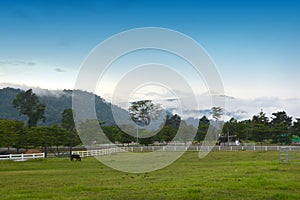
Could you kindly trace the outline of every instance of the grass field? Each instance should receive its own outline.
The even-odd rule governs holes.
[[[0,162],[0,199],[120,199],[300,199],[300,164],[279,164],[279,152],[262,152],[241,151],[237,152],[213,152],[203,159],[199,161],[197,152],[187,152],[178,160],[171,165],[161,170],[149,173],[137,174],[130,174],[123,172],[116,171],[105,166],[93,158],[85,158],[80,162],[72,162],[67,159],[52,159],[30,160],[25,162],[3,161]]]

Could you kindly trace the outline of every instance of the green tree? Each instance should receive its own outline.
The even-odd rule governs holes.
[[[195,140],[199,142],[204,140],[208,130],[210,123],[209,119],[205,116],[203,116],[199,121],[199,123],[196,138],[195,136]]]
[[[262,124],[261,124],[257,123],[259,124],[254,124],[253,132],[252,134],[252,138],[250,138],[257,142],[260,142],[261,144],[261,146],[264,141],[265,140],[269,140],[271,138],[272,130],[269,126]]]
[[[269,124],[269,120],[267,116],[266,118],[266,113],[262,112],[264,111],[262,109],[261,111],[258,115],[254,115],[252,118],[252,125],[251,123],[252,129],[252,133],[250,139],[261,143],[261,146],[264,140],[267,140],[271,138],[272,129],[271,131]]]
[[[224,109],[220,107],[212,107],[211,112],[213,118],[218,121],[224,113]]]
[[[110,141],[114,143],[117,142],[122,142],[122,133],[118,127],[116,126],[102,126],[102,129]]]
[[[292,133],[295,135],[300,136],[300,118],[296,118],[296,120],[293,124],[292,129]]]
[[[172,127],[176,130],[179,128],[181,120],[181,117],[178,115],[176,114],[170,117],[169,115],[167,115],[166,120],[166,121],[165,125],[168,126],[168,125]]]
[[[23,122],[12,120],[0,120],[0,140],[1,146],[9,148],[8,149],[8,151],[10,151],[10,147],[17,147],[19,150],[20,146],[18,145],[19,143],[19,139],[21,134],[23,130]]]
[[[284,111],[278,111],[280,112],[273,113],[271,114],[275,117],[272,117],[271,125],[273,129],[273,136],[272,134],[273,141],[274,143],[289,144],[291,143],[291,138],[292,136],[291,131],[292,121],[292,117],[288,116],[286,112]]]
[[[48,138],[47,138],[49,145],[57,147],[56,148],[56,150],[52,152],[56,154],[59,156],[60,152],[59,150],[59,146],[65,146],[69,144],[69,134],[65,129],[60,126],[56,124],[49,129]]]
[[[180,116],[176,114],[172,116],[169,113],[166,117],[166,121],[164,126],[156,135],[151,138],[154,143],[155,141],[162,142],[167,142],[167,143],[172,141],[176,135],[179,127],[180,126],[181,118]]]
[[[99,126],[100,124],[100,122],[96,119],[91,119],[83,122],[80,122],[78,127],[78,131],[80,134],[81,141],[85,144],[88,149],[89,147],[89,145],[100,144],[110,144],[112,143],[109,139],[110,136],[107,137],[104,132],[108,130],[107,129],[101,130]],[[107,135],[110,135],[110,133],[107,133]]]
[[[254,115],[252,119],[252,122],[255,124],[262,124],[266,125],[270,122],[269,121],[268,117],[266,117],[266,113],[262,112],[264,111],[262,109],[261,111],[258,115]]]
[[[125,143],[130,143],[135,140],[135,139],[136,138],[131,135],[126,133],[127,132],[125,132],[121,130],[131,131],[128,133],[133,132],[135,132],[133,131],[137,128],[135,127],[130,124],[123,124],[125,125],[120,125],[119,129],[120,131],[120,142]]]
[[[37,125],[38,121],[42,120],[44,123],[46,119],[45,114],[45,105],[41,103],[40,102],[37,96],[32,91],[32,89],[28,89],[30,90],[20,92],[13,101],[13,106],[17,109],[19,110],[20,115],[24,115],[28,116],[28,120],[27,125],[29,128]]]
[[[197,131],[195,127],[193,125],[189,125],[185,122],[187,121],[182,120],[180,126],[178,130],[179,131],[182,133],[179,137],[175,138],[182,142],[186,143],[189,142],[193,142],[193,141],[196,136]]]
[[[33,127],[29,128],[28,133],[29,141],[29,145],[35,148],[42,148],[44,153],[45,153],[45,157],[47,157],[48,151],[48,147],[51,146],[52,146],[50,138],[51,128],[46,126],[36,126],[38,127]]]
[[[258,126],[256,122],[255,125],[252,120],[248,120],[238,121],[234,118],[232,118],[224,124],[222,135],[225,136],[230,136],[234,135],[240,140],[247,140],[251,139],[259,141],[261,141],[257,138],[264,135],[262,135],[258,136],[257,134],[260,134],[258,130]],[[257,136],[259,137],[255,138],[253,132],[254,127],[256,127],[255,132],[255,136]]]
[[[144,126],[146,126],[150,124],[151,120],[157,119],[157,118],[162,110],[160,104],[155,104],[150,100],[143,100],[139,101],[136,101],[131,103],[131,105],[129,109],[129,113],[132,120],[138,124]]]
[[[28,137],[27,139],[26,131],[26,127],[24,127],[24,122],[22,121],[15,121],[15,131],[17,134],[17,140],[15,144],[16,149],[17,147],[17,151],[19,154],[19,149],[22,148],[26,148],[27,150]]]
[[[291,127],[292,123],[292,117],[288,116],[286,112],[284,111],[278,111],[280,112],[273,113],[271,114],[275,117],[272,117],[271,125],[272,124],[283,124],[284,127],[289,128]]]
[[[142,144],[148,146],[149,144],[153,144],[155,140],[155,137],[153,136],[150,137],[140,138],[140,144]],[[149,135],[149,133],[147,129],[141,129],[141,135]]]
[[[236,133],[237,137],[238,138],[242,140],[248,140],[250,136],[252,129],[252,124],[251,120],[244,120],[239,122],[238,121]]]
[[[43,144],[42,137],[43,139],[43,137],[38,130],[39,127],[30,127],[32,128],[27,128],[26,131],[26,136],[28,143],[27,142],[28,148],[40,148]]]
[[[129,108],[129,113],[132,120],[136,123],[137,127],[137,144],[138,142],[138,126],[146,126],[150,124],[151,120],[157,119],[162,110],[161,105],[159,104],[155,104],[150,100],[142,100],[138,101],[132,102],[130,107]]]
[[[71,159],[72,151],[72,147],[79,144],[80,143],[80,139],[79,138],[76,130],[74,118],[73,114],[73,110],[71,109],[65,109],[62,114],[62,126],[69,134],[69,149],[70,157]]]
[[[222,136],[225,137],[226,135],[227,139],[226,141],[229,142],[230,135],[231,136],[237,136],[238,134],[238,123],[236,119],[232,117],[231,119],[224,124],[222,131]]]
[[[160,134],[160,137],[157,137],[156,141],[164,142],[168,142],[167,143],[172,141],[175,136],[177,132],[177,128],[176,130],[173,126],[167,125],[163,127],[163,128],[158,135],[159,136]]]

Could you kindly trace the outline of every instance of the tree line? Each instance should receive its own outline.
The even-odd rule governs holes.
[[[46,120],[45,113],[46,106],[40,102],[38,97],[32,91],[32,89],[30,89],[26,91],[21,91],[12,102],[14,107],[19,111],[20,115],[24,115],[28,118],[26,124],[22,121],[3,119],[0,120],[0,147],[7,147],[9,152],[11,146],[12,147],[17,148],[17,152],[22,148],[26,149],[33,148],[44,148],[44,152],[47,152],[48,147],[56,146],[58,150],[58,146],[71,146],[80,144],[80,140],[76,132],[75,126],[73,118],[73,113],[71,109],[66,109],[61,113],[62,117],[61,125],[55,124],[51,127],[43,126],[37,126],[38,122]]]
[[[46,120],[44,113],[46,108],[44,104],[40,103],[39,98],[30,90],[20,92],[14,100],[12,105],[19,111],[20,115],[27,115],[27,124],[22,121],[4,119],[0,120],[0,147],[13,147],[18,149],[39,148],[44,148],[46,151],[48,147],[57,148],[64,146],[70,147],[70,154],[73,147],[82,143],[76,131],[72,108],[63,110],[61,124],[55,124],[50,127],[44,126],[37,126],[38,122]],[[232,118],[225,123],[222,132],[223,136],[235,135],[237,138],[246,142],[250,141],[263,143],[288,144],[292,143],[293,139],[300,136],[300,119],[293,121],[291,116],[284,111],[273,113],[271,118],[266,117],[266,113],[262,111],[248,120],[240,121]],[[165,123],[161,130],[154,136],[146,138],[139,138],[139,143],[146,145],[156,142],[170,142],[176,136],[179,126],[186,132],[196,132],[195,141],[201,143],[204,139],[211,121],[205,115],[200,119],[197,129],[192,125],[187,125],[185,121],[178,115],[174,115],[168,114],[166,118]],[[106,136],[112,143],[130,143],[138,139],[135,137],[123,132],[121,128],[115,125],[105,126],[105,123],[95,122],[100,125]],[[101,141],[101,138],[93,137],[93,134],[87,134],[87,138],[81,138],[86,142],[93,144]],[[95,132],[89,122],[85,122],[78,125],[88,133]],[[221,109],[215,109],[214,118],[218,121],[218,114]],[[185,142],[184,136],[178,139]],[[145,130],[141,129],[139,131],[141,135]],[[135,127],[131,127],[134,132]],[[142,113],[145,114],[145,108]]]
[[[287,115],[286,111],[280,111],[273,113],[269,119],[266,115],[267,114],[262,111],[255,115],[251,119],[242,121],[237,121],[236,119],[232,118],[224,124],[223,131],[223,135],[227,136],[228,135],[236,135],[239,139],[247,141],[251,141],[263,143],[282,144],[290,144],[295,141],[299,140],[300,132],[300,119],[296,119],[293,121],[292,117]]]

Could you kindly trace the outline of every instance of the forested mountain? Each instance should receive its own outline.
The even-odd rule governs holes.
[[[61,114],[65,109],[72,108],[72,90],[55,91],[43,90],[40,89],[37,95],[42,103],[46,105],[46,109],[45,113],[46,117],[46,123],[39,122],[40,125],[44,125],[51,126],[54,124],[61,124]],[[20,89],[8,88],[0,89],[0,119],[12,119],[26,121],[26,116],[20,116],[18,110],[14,108],[12,103],[15,98],[21,91]],[[105,123],[105,125],[111,125],[115,124],[112,114],[111,109],[111,104],[107,102],[99,96],[95,96],[95,104],[97,116],[100,121]],[[113,105],[113,107],[126,115],[126,111],[120,108]],[[93,95],[93,94],[85,92],[88,95]]]
[[[300,119],[296,118],[295,120],[284,111],[273,112],[271,117],[267,117],[265,112],[262,111],[250,119],[239,121],[233,117],[224,124],[222,135],[225,138],[230,136],[234,136],[245,141],[253,141],[263,143],[286,144],[299,143],[300,129]],[[178,130],[179,123],[182,123],[182,127],[186,133],[195,132],[195,128],[198,129],[197,133],[195,137],[195,141],[202,141],[206,137],[208,126],[215,121],[210,120],[204,116],[199,121],[195,119],[189,119],[183,120],[180,116],[171,114],[167,109],[167,117],[166,122],[158,134],[147,138],[139,138],[140,144],[150,144],[156,141],[162,141],[169,142],[174,138]],[[37,131],[40,135],[39,128],[51,132],[51,129],[56,134],[59,130],[60,126],[52,126],[54,124],[61,124],[61,113],[66,109],[71,108],[72,104],[72,90],[57,91],[41,90],[36,93],[41,103],[45,104],[46,108],[45,114],[47,119],[45,123],[40,122],[40,124],[52,127],[37,127]],[[104,125],[103,129],[112,142],[128,143],[136,140],[134,136],[126,134],[116,126],[112,113],[111,108],[117,109],[121,119],[124,119],[129,116],[128,112],[107,102],[99,96],[95,96],[95,107],[98,119]],[[23,116],[19,116],[19,112],[14,108],[12,103],[15,98],[22,90],[10,88],[0,89],[0,119],[8,119],[19,120],[27,122],[27,117]],[[6,137],[2,141],[2,146],[14,146],[18,145],[11,142],[13,137],[11,133],[15,133],[15,141],[19,140],[18,132],[20,129],[20,123],[12,120],[0,120],[2,123],[2,137]],[[91,97],[95,94],[79,91]],[[84,130],[92,132],[89,125]],[[140,137],[144,130],[140,129]],[[178,141],[185,141],[184,137]],[[119,123],[122,125],[126,125],[126,123]],[[32,129],[23,129],[31,131]],[[41,141],[39,145],[44,144]],[[32,145],[38,146],[37,143]],[[146,135],[149,132],[145,131]]]

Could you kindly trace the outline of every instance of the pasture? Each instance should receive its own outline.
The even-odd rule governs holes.
[[[60,159],[56,158],[29,160],[24,162],[4,161],[0,161],[0,199],[114,199],[271,199],[300,199],[300,164],[279,164],[279,151],[239,151],[235,152],[211,152],[208,156],[199,161],[197,152],[187,152],[179,159],[171,165],[163,169],[149,173],[133,174],[116,171],[105,166],[92,157],[82,159],[82,162],[72,162],[68,159]]]

